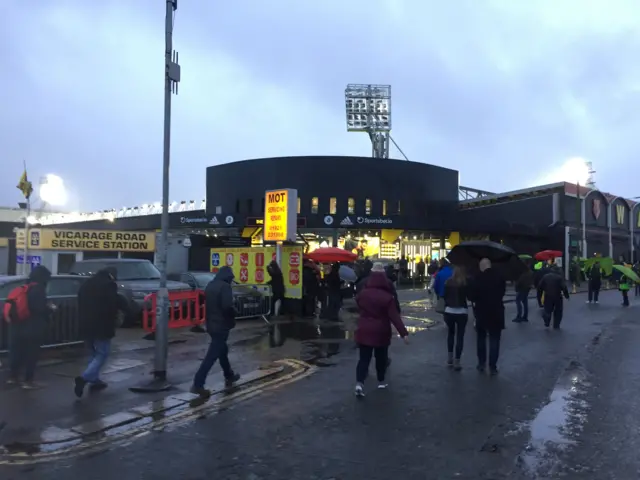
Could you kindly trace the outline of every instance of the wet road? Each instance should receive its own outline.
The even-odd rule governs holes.
[[[585,306],[583,296],[572,297],[561,332],[545,330],[533,311],[530,325],[509,324],[505,332],[499,377],[492,378],[475,372],[473,332],[468,330],[463,372],[455,373],[445,369],[444,329],[437,327],[423,330],[418,322],[409,347],[395,341],[391,351],[393,359],[389,391],[370,390],[362,402],[351,396],[356,354],[348,335],[335,328],[333,337],[314,334],[305,327],[283,325],[268,337],[246,347],[260,349],[283,341],[294,352],[305,346],[327,362],[313,376],[187,425],[151,432],[129,443],[93,455],[37,466],[13,468],[0,467],[1,479],[52,479],[57,478],[128,479],[141,478],[310,479],[391,478],[442,479],[561,478],[637,478],[634,456],[636,441],[633,436],[639,424],[632,418],[640,386],[635,367],[639,358],[635,306],[623,313],[616,292],[604,294],[599,307]],[[429,316],[415,305],[415,318]]]

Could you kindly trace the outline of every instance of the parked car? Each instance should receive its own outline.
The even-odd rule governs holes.
[[[53,275],[47,286],[47,294],[50,301],[58,307],[53,314],[43,341],[43,346],[53,346],[73,343],[81,341],[79,336],[78,321],[77,296],[79,289],[86,279],[81,277],[69,275]],[[11,291],[17,287],[27,282],[27,276],[0,276],[0,317],[6,299]],[[8,348],[7,324],[4,319],[0,319],[0,352]]]
[[[236,308],[241,318],[249,318],[258,317],[269,312],[271,298],[255,288],[233,282],[233,292]],[[215,278],[216,273],[208,272],[190,271],[180,274],[170,275],[171,280],[176,280],[189,285],[192,290],[204,290],[207,284]]]
[[[116,269],[119,294],[123,296],[129,306],[129,313],[122,326],[133,326],[141,323],[144,300],[147,295],[158,292],[160,285],[160,272],[151,261],[139,259],[96,259],[76,262],[71,269],[71,275],[89,276],[104,268],[110,267]],[[168,280],[167,285],[169,292],[190,291],[191,287],[183,282]]]

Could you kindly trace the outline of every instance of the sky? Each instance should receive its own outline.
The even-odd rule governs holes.
[[[593,162],[597,187],[628,198],[638,196],[640,108],[640,14],[634,0],[482,0],[421,0],[364,0],[308,2],[292,0],[180,1],[176,12],[174,40],[182,70],[179,95],[172,97],[171,200],[201,200],[205,194],[205,167],[248,158],[297,155],[371,155],[367,135],[346,132],[343,91],[348,83],[391,84],[393,137],[411,160],[460,170],[460,184],[497,193],[572,178],[563,165],[570,158],[581,157]],[[22,200],[16,186],[25,161],[30,178],[37,184],[42,176],[53,173],[63,178],[68,190],[68,211],[88,211],[159,202],[162,185],[164,30],[165,1],[159,0],[5,0],[0,32],[0,50],[3,63],[1,141],[0,205],[11,206]],[[392,146],[391,157],[402,157]]]

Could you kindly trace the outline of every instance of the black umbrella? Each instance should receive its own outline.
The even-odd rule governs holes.
[[[470,241],[461,243],[453,248],[449,253],[447,257],[451,264],[462,266],[473,272],[479,270],[479,261],[485,258],[490,260],[493,268],[500,271],[506,280],[515,280],[527,270],[527,267],[514,250],[501,244],[489,241]]]

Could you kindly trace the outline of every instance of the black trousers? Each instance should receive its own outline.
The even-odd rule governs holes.
[[[540,307],[544,306],[542,304],[542,296],[543,292],[541,290],[537,289],[536,288],[537,292],[536,296],[538,305]]]
[[[388,346],[382,347],[372,347],[363,345],[359,345],[359,360],[356,369],[356,381],[363,384],[367,377],[370,363],[373,355],[375,355],[375,363],[377,378],[378,382],[384,382],[386,372],[388,365]]]
[[[558,328],[560,326],[563,316],[563,298],[560,296],[551,296],[545,295],[544,308],[543,318],[546,326],[550,326],[549,325],[553,317],[553,324],[554,328]]]
[[[625,306],[630,306],[628,294],[628,290],[623,290],[621,291],[623,299],[623,305]]]
[[[478,366],[484,367],[487,362],[487,339],[489,348],[488,357],[490,369],[496,369],[500,351],[501,334],[501,330],[488,330],[480,327],[476,327],[477,339],[477,348]]]
[[[588,284],[588,300],[589,302],[593,301],[598,302],[600,290],[601,288],[601,281],[597,281],[591,280]]]
[[[40,352],[41,342],[40,336],[35,334],[29,330],[28,325],[15,325],[9,324],[9,365],[10,375],[12,379],[18,381],[22,378],[27,382],[33,381]]]
[[[460,360],[464,345],[464,338],[466,327],[468,320],[468,314],[458,314],[444,313],[444,321],[448,328],[447,343],[448,353],[453,354],[455,349],[455,358]]]

